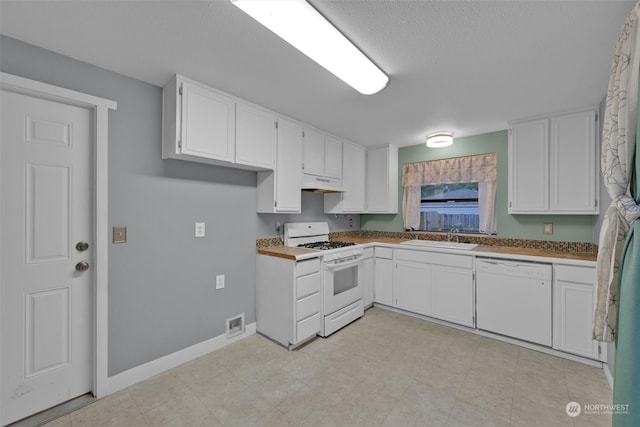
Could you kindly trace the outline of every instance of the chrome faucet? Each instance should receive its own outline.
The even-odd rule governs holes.
[[[454,229],[450,229],[447,234],[447,240],[448,242],[452,242],[455,236],[455,238],[456,242],[459,243],[459,235],[458,237],[459,230],[456,228],[452,228]]]

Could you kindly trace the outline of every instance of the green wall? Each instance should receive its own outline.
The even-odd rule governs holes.
[[[498,236],[505,238],[584,242],[592,242],[593,215],[511,215],[507,213],[508,195],[507,175],[508,171],[507,157],[508,137],[507,130],[462,138],[456,138],[452,146],[437,149],[427,148],[425,144],[403,147],[399,149],[399,166],[398,170],[399,178],[398,182],[401,183],[402,168],[403,164],[408,163],[495,152],[497,156],[497,220]],[[361,215],[361,229],[366,230],[397,231],[403,231],[402,214],[374,214]],[[544,222],[553,222],[554,233],[550,235],[543,235],[542,230]],[[402,187],[400,186],[398,194],[398,205],[400,211],[402,204]]]

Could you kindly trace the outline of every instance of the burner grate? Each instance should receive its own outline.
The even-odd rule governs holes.
[[[298,247],[308,248],[311,249],[326,250],[352,246],[356,244],[351,242],[333,241],[321,241],[319,242],[314,242],[303,244],[298,245]]]

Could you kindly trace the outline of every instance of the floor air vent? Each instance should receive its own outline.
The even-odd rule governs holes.
[[[245,332],[245,320],[244,313],[243,313],[231,318],[226,320],[226,334],[228,339],[241,334]]]

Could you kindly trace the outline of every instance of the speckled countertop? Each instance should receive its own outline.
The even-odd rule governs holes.
[[[595,253],[573,252],[531,248],[504,246],[479,245],[471,251],[464,251],[470,254],[483,256],[500,255],[531,257],[551,258],[595,262],[597,256]],[[300,248],[288,247],[280,245],[276,246],[261,247],[256,250],[260,254],[273,256],[295,260],[318,256],[322,251]],[[397,245],[410,240],[405,238],[383,237],[362,237],[340,236],[338,240],[362,244],[381,243],[379,244]]]

